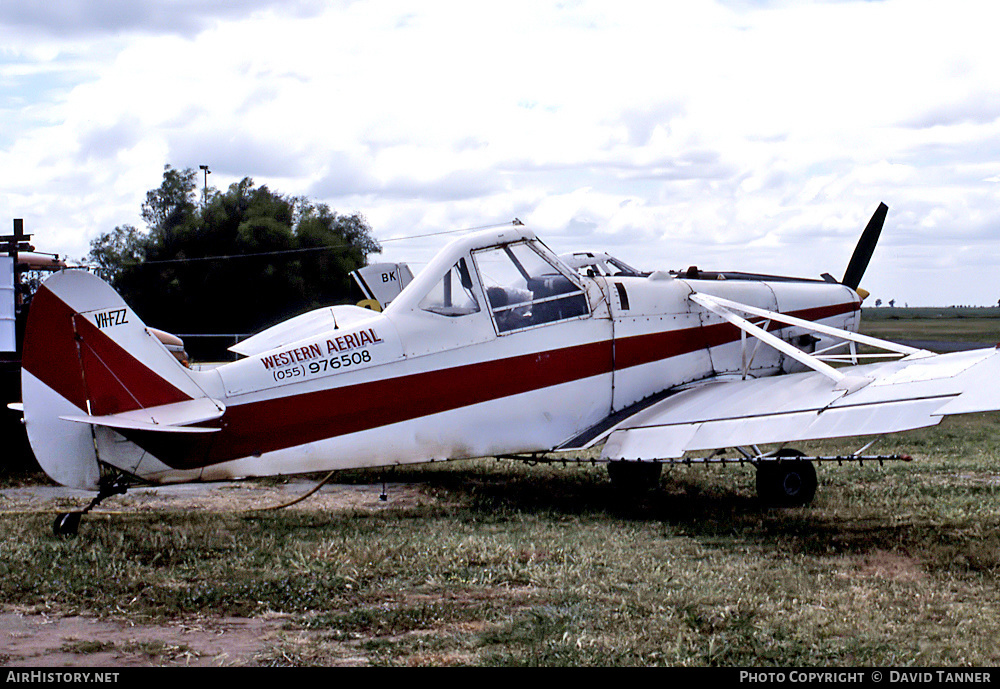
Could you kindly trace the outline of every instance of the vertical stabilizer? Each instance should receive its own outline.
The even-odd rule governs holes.
[[[91,273],[70,270],[54,274],[42,284],[32,299],[24,340],[22,367],[22,397],[26,430],[33,451],[43,470],[57,482],[74,487],[96,490],[99,481],[98,452],[93,426],[59,418],[69,416],[98,417],[135,411],[205,397],[189,373],[142,322],[111,287]]]
[[[378,301],[380,309],[384,309],[413,279],[413,274],[406,263],[379,263],[366,266],[350,273],[368,300]]]

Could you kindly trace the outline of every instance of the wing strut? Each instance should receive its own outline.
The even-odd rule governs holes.
[[[848,376],[813,355],[805,352],[736,314],[735,311],[772,320],[857,343],[864,344],[892,352],[898,355],[913,358],[932,356],[931,352],[828,326],[772,311],[701,293],[691,293],[690,300],[714,313],[759,340],[834,381],[837,385],[835,389],[852,392],[865,386],[870,382],[869,378]]]

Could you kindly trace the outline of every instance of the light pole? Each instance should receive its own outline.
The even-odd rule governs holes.
[[[203,201],[203,205],[207,204],[207,175],[211,173],[208,165],[200,165],[199,167],[204,173],[204,182]]]

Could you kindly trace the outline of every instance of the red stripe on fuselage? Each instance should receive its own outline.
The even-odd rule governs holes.
[[[192,469],[366,430],[541,389],[610,372],[613,349],[609,340],[589,344],[328,389],[228,407],[222,421],[222,430],[208,438],[157,438],[158,434],[125,432],[128,437],[173,468]],[[186,451],[178,442],[190,442]]]
[[[739,340],[741,330],[735,326],[725,322],[711,325],[616,338],[615,343],[615,368],[619,370],[646,364],[703,349],[708,349]],[[816,321],[859,310],[861,305],[855,301],[847,303],[816,307],[790,312],[785,315],[805,320]],[[772,320],[766,329],[774,332],[791,326]]]
[[[175,469],[193,469],[397,423],[567,383],[687,353],[739,340],[739,329],[727,323],[623,338],[615,342],[605,341],[323,390],[244,404],[231,404],[224,413],[221,432],[201,437],[132,432],[125,435]],[[802,310],[787,314],[815,321],[859,309],[858,303],[851,303]],[[771,329],[784,327],[776,323]]]

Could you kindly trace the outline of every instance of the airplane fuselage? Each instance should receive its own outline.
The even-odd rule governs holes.
[[[851,288],[815,281],[704,280],[657,273],[647,276],[576,276],[588,306],[584,313],[503,333],[488,307],[456,317],[424,309],[405,293],[382,314],[349,307],[333,307],[339,327],[196,375],[200,388],[226,405],[219,434],[169,443],[134,432],[126,435],[148,451],[130,470],[154,481],[205,480],[549,451],[567,446],[612,414],[672,388],[724,376],[760,377],[802,369],[798,363],[770,348],[748,345],[738,329],[692,306],[687,297],[693,292],[715,295],[848,330],[857,330],[861,301]],[[795,328],[774,326],[772,332],[808,351],[825,344]],[[476,250],[461,248],[440,265],[448,265]],[[115,465],[131,464],[118,443]],[[111,447],[115,431],[100,429],[106,447]]]
[[[34,353],[25,358],[25,421],[41,463],[58,481],[82,487],[96,485],[98,461],[153,483],[212,480],[549,451],[578,447],[598,440],[600,425],[617,413],[686,385],[728,377],[763,377],[802,369],[800,363],[770,347],[757,347],[736,327],[691,302],[692,293],[711,295],[850,331],[857,331],[861,301],[854,289],[828,282],[662,273],[605,275],[570,269],[528,231],[513,229],[478,234],[451,243],[380,313],[352,306],[334,307],[298,317],[244,342],[245,358],[207,370],[188,371],[169,355],[113,291],[91,275],[70,275],[41,288],[33,331]],[[800,328],[772,322],[761,326],[805,352],[830,344]],[[76,465],[66,464],[66,453],[74,454]]]
[[[664,462],[705,463],[732,461],[717,451],[735,448],[756,469],[757,493],[764,504],[789,507],[809,504],[817,488],[816,462],[907,460],[905,455],[863,456],[872,441],[848,457],[811,457],[791,443],[855,436],[875,436],[934,426],[945,416],[1000,409],[994,381],[1000,374],[1000,346],[942,355],[860,334],[861,278],[888,209],[881,203],[864,232],[841,282],[730,272],[683,271],[643,273],[606,254],[555,255],[530,232],[517,227],[483,232],[452,241],[415,278],[403,264],[368,265],[366,275],[407,275],[406,288],[366,291],[374,311],[354,306],[330,306],[293,317],[229,348],[243,359],[203,370],[189,370],[165,347],[163,333],[147,328],[110,285],[86,271],[61,271],[44,281],[32,298],[22,361],[22,404],[18,404],[35,457],[50,478],[64,485],[98,492],[87,508],[58,515],[52,527],[57,536],[75,533],[84,513],[133,484],[220,480],[492,456],[534,459],[554,451],[560,460],[605,461],[612,484],[629,491],[654,487]],[[576,454],[601,444],[600,457]]]

